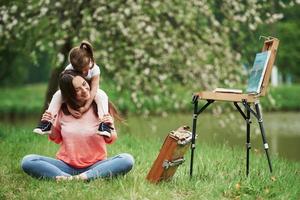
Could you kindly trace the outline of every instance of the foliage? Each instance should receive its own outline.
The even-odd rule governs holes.
[[[239,40],[241,46],[245,46],[245,33],[255,31],[260,23],[274,23],[283,16],[269,9],[272,4],[267,1],[209,1],[205,0],[185,1],[178,0],[162,2],[158,0],[150,1],[119,1],[93,0],[85,1],[81,0],[74,3],[67,1],[41,0],[16,1],[6,1],[0,8],[1,20],[0,37],[3,42],[3,49],[14,41],[26,36],[31,38],[25,42],[33,58],[37,57],[38,52],[46,52],[52,56],[51,65],[63,68],[67,61],[67,54],[71,47],[78,44],[82,39],[88,39],[94,45],[97,63],[101,66],[103,76],[111,78],[114,82],[117,93],[125,89],[130,91],[130,97],[137,111],[148,114],[149,110],[142,106],[147,102],[162,101],[162,95],[169,97],[170,102],[180,98],[168,86],[172,83],[179,83],[184,85],[192,91],[200,89],[211,89],[217,86],[232,86],[237,82],[241,82],[242,67],[240,67],[241,57],[240,48],[234,48]],[[118,101],[124,101],[124,97],[119,96]]]
[[[44,84],[39,84],[41,85],[27,85],[22,87],[8,88],[1,88],[0,99],[1,108],[0,108],[2,117],[6,117],[23,116],[24,114],[29,115],[27,114],[35,115],[39,114],[42,107],[42,105],[46,88]]]
[[[300,110],[299,104],[300,94],[300,89],[299,85],[284,85],[286,86],[282,86],[271,88],[270,91],[270,95],[262,99],[262,105],[266,110],[271,111],[285,110],[286,111],[293,111]]]
[[[299,68],[300,62],[300,45],[297,41],[299,37],[300,33],[299,26],[300,28],[300,15],[298,11],[300,8],[300,4],[290,9],[290,13],[285,10],[285,17],[282,22],[278,23],[278,25],[276,29],[278,33],[277,34],[281,41],[281,46],[279,50],[278,59],[278,66],[281,71],[286,75],[287,74],[292,75],[293,80],[300,83],[300,72]]]
[[[2,86],[12,85],[12,83],[15,85],[19,85],[23,83],[28,75],[28,72],[27,67],[29,62],[27,57],[17,50],[12,47],[7,47],[9,48],[3,49],[0,48],[0,55],[4,55],[0,57],[0,61],[1,65],[0,72],[0,82]]]

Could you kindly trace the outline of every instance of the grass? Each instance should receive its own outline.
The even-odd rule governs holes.
[[[65,182],[57,183],[53,181],[39,180],[29,177],[20,168],[20,162],[23,156],[34,153],[53,157],[58,149],[57,145],[49,141],[43,136],[39,136],[31,133],[32,124],[16,124],[12,126],[1,123],[0,128],[0,199],[123,199],[198,199],[299,199],[300,195],[299,187],[300,183],[300,163],[289,161],[272,156],[272,161],[274,170],[273,175],[269,173],[266,160],[263,153],[252,151],[250,158],[250,174],[248,179],[245,175],[245,152],[238,148],[230,147],[226,145],[208,145],[199,141],[196,151],[194,173],[194,177],[190,180],[188,175],[189,169],[189,158],[187,153],[186,163],[179,167],[172,180],[155,185],[148,182],[145,178],[162,144],[164,136],[143,134],[148,131],[142,129],[137,133],[121,127],[119,134],[119,138],[116,143],[110,146],[108,150],[111,156],[123,152],[127,152],[133,155],[135,159],[134,169],[124,177],[111,180],[98,180],[87,183],[77,182]]]

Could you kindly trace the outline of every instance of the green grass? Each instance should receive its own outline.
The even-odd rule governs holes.
[[[207,145],[202,142],[197,144],[194,173],[194,177],[191,181],[188,176],[189,168],[189,154],[187,154],[186,163],[179,167],[172,180],[155,185],[148,182],[145,178],[162,144],[164,136],[151,135],[143,136],[143,129],[140,133],[132,132],[128,129],[121,128],[117,142],[109,147],[109,154],[114,155],[123,152],[127,152],[133,155],[135,159],[134,169],[124,177],[111,180],[96,180],[88,183],[76,182],[59,182],[34,179],[24,173],[20,168],[20,162],[23,156],[33,153],[53,157],[58,149],[57,145],[49,141],[45,137],[31,133],[32,124],[21,124],[11,126],[0,124],[0,199],[114,199],[165,199],[260,199],[299,199],[300,171],[300,163],[281,159],[277,157],[272,157],[274,171],[272,176],[269,172],[264,154],[252,151],[250,159],[250,177],[245,177],[245,152],[238,148],[229,147],[225,145]]]

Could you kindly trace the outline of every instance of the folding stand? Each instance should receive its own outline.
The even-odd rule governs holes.
[[[255,103],[254,102],[256,112],[251,108],[249,103],[245,100],[243,100],[242,103],[246,110],[246,114],[244,113],[236,101],[234,104],[237,109],[240,113],[246,122],[246,174],[248,177],[249,173],[249,153],[251,148],[250,137],[250,126],[251,122],[250,113],[252,113],[258,121],[260,128],[263,143],[270,171],[272,174],[272,167],[270,157],[268,151],[269,146],[266,139],[265,132],[263,124],[263,120],[259,103],[258,99]],[[196,146],[195,143],[196,130],[196,126],[198,115],[204,111],[210,104],[214,102],[214,100],[208,100],[206,104],[201,108],[198,111],[198,96],[193,96],[194,111],[193,118],[192,135],[191,152],[190,173],[190,177],[192,177],[193,171],[193,165],[194,151]]]

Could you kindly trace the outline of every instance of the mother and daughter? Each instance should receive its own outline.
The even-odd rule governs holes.
[[[90,180],[98,178],[107,178],[125,174],[132,169],[134,162],[133,157],[129,154],[123,153],[113,157],[107,158],[106,144],[111,144],[116,140],[117,134],[114,122],[114,118],[118,119],[120,118],[114,106],[109,102],[106,93],[98,88],[100,70],[94,61],[92,46],[87,42],[82,42],[79,46],[72,49],[69,54],[69,59],[70,63],[62,73],[59,78],[59,84],[60,90],[55,93],[48,108],[42,116],[41,122],[34,132],[40,134],[49,134],[48,139],[60,145],[60,148],[56,155],[56,159],[39,155],[32,154],[24,157],[21,164],[22,169],[28,174],[37,178],[47,178],[59,180]]]
[[[72,70],[79,73],[83,76],[89,81],[91,86],[90,97],[84,105],[80,106],[76,105],[73,101],[74,106],[69,108],[70,113],[76,118],[80,118],[82,114],[86,112],[91,105],[94,100],[97,105],[98,113],[99,120],[105,115],[108,114],[108,98],[106,94],[103,90],[99,89],[100,71],[99,66],[95,64],[92,45],[86,41],[83,41],[79,46],[72,48],[69,54],[69,59],[70,65],[66,66],[65,70]],[[60,109],[63,102],[63,98],[60,90],[58,90],[53,96],[51,101],[47,110],[50,113],[55,117]],[[48,134],[51,129],[51,125],[52,125],[50,121],[41,120],[40,124],[32,131],[39,134]],[[109,134],[111,128],[107,124],[101,123],[99,126],[99,134]]]

